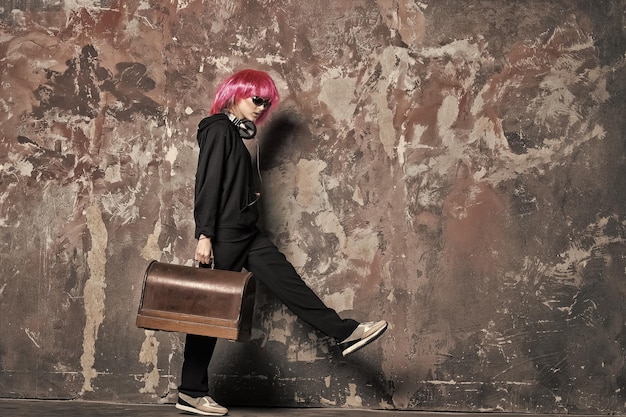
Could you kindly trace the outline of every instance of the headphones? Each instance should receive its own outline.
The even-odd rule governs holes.
[[[230,121],[237,127],[240,135],[242,139],[254,139],[257,130],[255,124],[251,121],[247,119],[238,119],[236,116],[229,112],[225,112]]]

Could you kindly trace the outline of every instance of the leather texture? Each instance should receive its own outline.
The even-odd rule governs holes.
[[[170,264],[151,261],[145,272],[141,299],[136,320],[137,327],[148,329],[170,331],[208,336],[238,341],[246,341],[250,338],[256,286],[252,274],[248,272],[237,272]]]

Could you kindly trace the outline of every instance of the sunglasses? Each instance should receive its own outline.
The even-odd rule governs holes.
[[[254,96],[251,98],[254,105],[258,107],[261,106],[262,106],[266,109],[267,109],[271,106],[271,102],[270,100],[266,100],[257,96]]]

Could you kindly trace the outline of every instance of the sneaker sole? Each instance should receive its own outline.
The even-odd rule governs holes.
[[[176,403],[175,407],[180,410],[183,411],[190,413],[201,415],[212,416],[223,416],[227,414],[228,413],[216,412],[207,412],[199,410],[196,408],[190,406],[186,406],[178,403]]]
[[[358,350],[379,338],[382,334],[387,329],[388,325],[386,322],[385,325],[376,332],[345,349],[342,353],[344,357]]]

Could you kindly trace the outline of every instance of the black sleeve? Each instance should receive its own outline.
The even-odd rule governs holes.
[[[227,146],[228,142],[228,131],[224,123],[214,123],[198,132],[198,141],[200,148],[195,184],[194,216],[196,225],[195,234],[196,240],[201,234],[212,238],[215,234],[217,218],[219,218],[220,198],[224,172],[226,156],[228,152]]]

